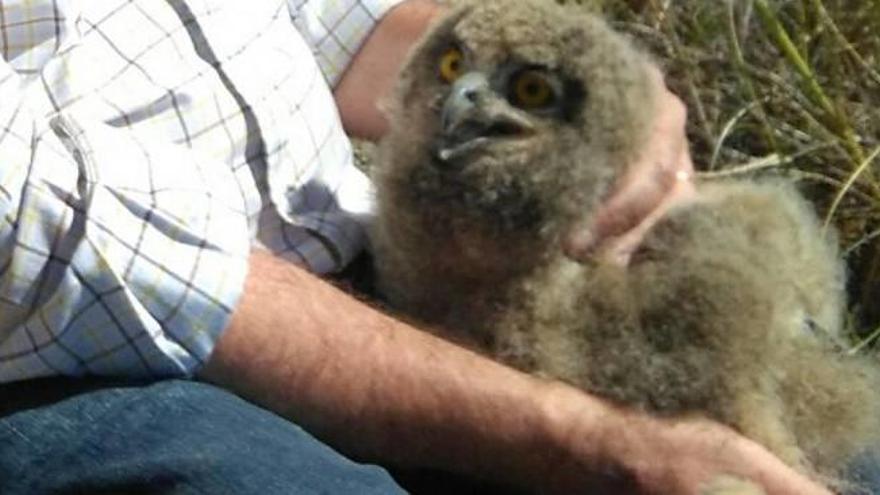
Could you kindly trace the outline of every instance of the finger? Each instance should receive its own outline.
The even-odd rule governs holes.
[[[764,489],[767,495],[833,495],[832,492],[798,472],[757,442],[739,436],[730,440],[728,446],[740,451],[737,457],[741,460],[738,468],[728,473],[739,478],[748,479],[761,485]]]
[[[565,252],[571,259],[584,260],[612,246],[636,245],[643,235],[659,218],[676,196],[687,197],[693,190],[689,174],[675,175],[662,172],[650,171],[653,176],[627,188],[626,193],[615,196],[588,222],[573,229],[564,241]]]
[[[594,229],[598,238],[602,239],[620,235],[634,228],[654,210],[661,204],[676,184],[676,172],[670,168],[657,165],[634,181],[630,181],[630,185],[622,191],[612,196],[600,210],[595,218]]]
[[[634,188],[628,193],[639,198],[635,200],[620,199],[622,206],[612,205],[595,217],[594,223],[580,226],[572,229],[564,240],[563,247],[567,256],[575,261],[585,261],[592,258],[603,258],[625,266],[628,262],[631,254],[639,245],[647,232],[673,207],[695,200],[698,196],[689,172],[679,172],[673,175],[648,181],[644,185]],[[686,151],[682,162],[690,165],[690,156]]]
[[[636,226],[628,231],[616,237],[611,237],[595,248],[597,256],[622,266],[628,265],[633,253],[641,244],[647,234],[668,212],[672,208],[688,202],[696,200],[698,196],[692,183],[687,180],[677,182],[670,194]]]
[[[625,190],[614,195],[589,223],[573,229],[564,243],[565,252],[570,258],[583,261],[601,251],[618,250],[616,257],[625,264],[629,254],[637,245],[646,232],[655,224],[670,207],[695,196],[695,190],[691,181],[693,167],[687,146],[683,144],[680,151],[681,157],[676,160],[678,166],[674,168],[655,167],[645,172],[641,176],[630,183]]]
[[[602,207],[594,220],[593,228],[595,237],[600,239],[621,234],[636,226],[654,209],[663,201],[683,175],[688,176],[693,173],[693,166],[690,160],[685,134],[686,110],[684,104],[674,95],[664,88],[663,102],[647,146],[638,159],[616,185],[606,204]]]
[[[765,462],[761,463],[764,467],[757,470],[751,478],[761,484],[769,495],[833,495],[831,491],[793,470],[775,457],[771,457]]]

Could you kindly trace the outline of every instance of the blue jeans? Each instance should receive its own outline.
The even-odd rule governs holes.
[[[77,494],[260,494],[390,494],[405,493],[382,468],[355,463],[332,450],[293,424],[215,387],[198,382],[170,381],[151,384],[102,386],[30,405],[24,394],[61,387],[53,380],[0,388],[0,493],[7,495]]]
[[[851,468],[848,477],[856,486],[851,492],[843,495],[862,495],[866,494],[873,495],[880,495],[880,453],[873,453],[860,458]]]

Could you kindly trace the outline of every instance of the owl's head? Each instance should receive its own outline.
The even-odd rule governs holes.
[[[504,236],[521,233],[546,240],[587,217],[611,182],[633,158],[646,134],[654,107],[654,89],[648,72],[649,60],[599,18],[543,0],[485,0],[465,3],[438,22],[412,53],[401,74],[397,92],[389,107],[390,132],[384,141],[379,173],[380,188],[391,189],[396,201],[406,200],[441,223],[454,217],[458,228],[469,225]]]

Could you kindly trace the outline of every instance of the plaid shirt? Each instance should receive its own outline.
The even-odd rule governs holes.
[[[360,222],[372,206],[369,183],[352,165],[351,146],[341,128],[330,90],[378,18],[400,0],[0,0],[0,305],[0,383],[51,375],[169,376],[190,374],[204,362],[229,318],[242,289],[250,246],[255,243],[319,273],[338,269],[360,249],[363,236]]]

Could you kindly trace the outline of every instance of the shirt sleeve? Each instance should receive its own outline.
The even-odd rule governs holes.
[[[404,0],[288,0],[292,20],[311,46],[326,79],[331,86],[335,86],[343,73],[377,22],[392,8]]]
[[[46,99],[47,79],[64,73],[64,67],[52,67],[52,52],[70,49],[64,42],[64,15],[55,11],[53,30],[1,29],[5,43],[0,60],[0,272],[0,383],[51,375],[103,375],[153,377],[191,374],[207,358],[239,297],[246,271],[249,239],[241,192],[228,168],[207,163],[180,146],[167,143],[144,143],[102,122],[80,122],[61,112],[45,113],[41,102]],[[8,21],[18,8],[42,3],[13,1],[0,4]],[[33,32],[46,34],[46,40],[33,40]]]

